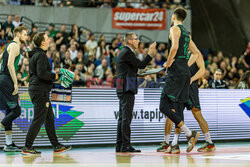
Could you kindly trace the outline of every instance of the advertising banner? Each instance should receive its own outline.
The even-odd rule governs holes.
[[[123,8],[112,8],[112,27],[116,29],[137,29],[156,30],[165,30],[166,28],[166,10],[164,9],[141,9]]]
[[[73,88],[72,93],[72,103],[67,103],[51,102],[55,116],[55,127],[59,141],[65,144],[78,145],[107,144],[115,144],[117,123],[118,118],[119,104],[115,89],[95,89]],[[213,140],[217,140],[250,139],[250,120],[249,116],[250,102],[250,90],[207,90],[201,89],[200,93],[201,111],[209,126],[210,133]],[[166,118],[159,110],[159,106],[161,89],[139,89],[138,93],[136,96],[134,110],[132,116],[131,131],[132,129],[131,139],[133,143],[138,143],[161,142],[164,138],[164,125]],[[33,107],[27,89],[20,88],[21,116],[13,121],[13,140],[19,145],[23,146],[27,132],[34,115]],[[185,123],[190,129],[200,131],[199,125],[190,111],[184,110],[184,119]],[[36,139],[34,145],[45,146],[51,145],[47,136],[44,125],[41,129]],[[5,146],[5,137],[4,132],[0,132],[0,147]],[[0,111],[0,121],[5,117],[5,111]],[[183,132],[180,137],[180,141],[187,141]],[[201,132],[201,134],[200,140],[205,140]]]

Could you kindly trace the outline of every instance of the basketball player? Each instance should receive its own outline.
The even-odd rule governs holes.
[[[14,37],[13,41],[9,43],[0,56],[1,67],[0,76],[0,109],[6,111],[4,119],[1,121],[0,126],[0,130],[5,130],[6,140],[6,144],[4,148],[4,151],[9,152],[21,151],[20,147],[16,146],[12,140],[12,123],[16,118],[20,116],[21,112],[20,103],[19,105],[18,86],[17,78],[16,76],[18,68],[18,64],[20,59],[20,45],[21,43],[25,43],[27,39],[27,30],[24,26],[19,26],[14,29],[13,33]]]
[[[198,83],[197,79],[201,78],[205,72],[204,60],[201,54],[197,55],[192,54],[191,58],[189,59],[188,64],[190,67],[190,71],[192,76],[191,79],[191,83],[189,91],[189,101],[184,105],[187,109],[192,111],[192,113],[199,124],[200,127],[205,137],[206,141],[203,146],[199,147],[197,151],[202,152],[206,152],[213,151],[216,149],[214,144],[211,139],[209,131],[207,122],[206,121],[202,115],[200,106],[199,97]],[[171,120],[167,119],[166,118],[165,127],[165,141],[161,144],[163,145],[156,150],[160,152],[164,151],[167,153],[179,154],[180,153],[180,149],[178,143],[179,136],[180,134],[180,130],[176,129],[175,130],[174,139],[170,146],[169,140],[173,124],[172,124]]]
[[[193,53],[198,55],[200,53],[196,46],[190,37],[189,32],[182,26],[183,22],[186,17],[187,13],[184,8],[177,8],[173,13],[171,21],[173,26],[170,29],[170,34],[169,38],[171,46],[168,59],[166,63],[164,63],[164,67],[168,70],[164,87],[162,91],[160,103],[160,111],[166,115],[171,121],[175,123],[175,126],[180,128],[186,134],[188,141],[188,146],[186,151],[189,152],[193,149],[198,139],[199,139],[200,133],[195,131],[191,131],[183,122],[183,109],[184,103],[188,102],[190,79],[191,74],[188,66],[187,61],[188,49]]]

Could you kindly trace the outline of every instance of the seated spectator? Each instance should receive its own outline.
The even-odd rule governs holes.
[[[35,0],[22,0],[21,3],[21,5],[35,5]]]
[[[2,29],[0,31],[0,45],[2,48],[3,50],[5,46],[5,44],[6,46],[8,42],[8,38],[5,34],[5,31],[6,30]]]
[[[64,43],[63,45],[61,45],[59,53],[60,53],[60,57],[62,61],[64,60],[66,56],[67,47]]]
[[[18,86],[25,86],[24,81],[26,79],[22,79],[22,73],[20,72],[17,73],[17,78]]]
[[[244,75],[242,76],[238,82],[235,87],[237,89],[250,89],[250,71],[246,71]]]
[[[28,86],[29,80],[29,65],[27,65],[23,64],[20,71],[22,75],[22,79],[20,79],[24,82],[24,86]]]
[[[62,67],[61,63],[60,54],[59,52],[55,52],[57,53],[53,54],[52,61],[53,59],[53,66],[55,66],[53,67],[58,66]]]
[[[246,48],[246,52],[245,50],[244,55],[242,59],[242,63],[243,63],[245,68],[248,69],[250,68],[250,42],[248,42],[248,44]]]
[[[111,71],[110,67],[108,67],[108,63],[106,59],[103,59],[102,62],[102,64],[97,67],[96,66],[95,72],[95,76],[96,76],[100,79],[104,79],[105,74],[107,70],[110,70]]]
[[[34,25],[32,28],[32,30],[29,34],[31,38],[31,42],[32,41],[34,36],[38,33],[38,27]]]
[[[104,0],[104,3],[99,7],[102,8],[111,8],[111,4],[109,0]]]
[[[5,31],[6,32],[8,31],[6,29],[9,27],[11,30],[12,33],[15,27],[12,23],[12,17],[13,16],[9,15],[8,14],[7,19],[3,24],[2,27]]]
[[[98,45],[101,41],[105,41],[106,42],[105,34],[101,34],[98,41]]]
[[[89,86],[93,84],[94,72],[94,65],[93,64],[91,65],[87,68],[87,71],[83,74],[81,79],[85,82],[87,87],[91,87]]]
[[[218,51],[217,55],[218,59],[218,63],[220,63],[222,60],[223,62],[224,56],[222,51]]]
[[[52,56],[52,59],[54,55],[58,52],[56,48],[56,44],[54,43],[50,43],[50,47],[49,48],[51,52]]]
[[[48,59],[51,66],[52,69],[53,63],[51,52],[50,50],[47,50],[46,54]]]
[[[95,36],[92,32],[92,34],[90,34],[90,38],[86,43],[87,50],[90,51],[95,50],[97,47],[98,45],[96,40],[95,42]]]
[[[13,19],[12,24],[15,26],[13,27],[17,27],[23,24],[20,22],[20,16],[19,15],[15,15],[14,17],[14,21]]]
[[[50,23],[49,26],[48,30],[49,32],[49,37],[55,38],[57,33],[58,33],[55,29],[55,24],[54,23]]]
[[[76,45],[74,44],[72,44],[69,49],[71,60],[74,60],[77,56],[78,52],[76,48]]]
[[[209,82],[209,88],[214,89],[228,89],[228,87],[225,82],[224,80],[221,80],[222,76],[222,71],[219,69],[217,69],[214,74],[214,79]]]
[[[164,43],[160,43],[157,48],[157,52],[161,54],[163,57],[166,49],[166,45]]]
[[[79,29],[77,25],[75,24],[73,24],[71,30],[71,32],[69,34],[70,38],[76,40],[74,41],[79,41],[79,38],[81,34],[81,30],[80,32]]]
[[[75,64],[81,64],[79,63],[84,64],[83,53],[80,49],[77,54],[77,57],[73,59],[72,63]]]
[[[71,66],[72,62],[72,60],[70,56],[70,52],[68,51],[66,51],[65,54],[65,59],[63,60],[63,64],[66,65]]]
[[[160,53],[157,53],[155,58],[155,62],[156,66],[161,66],[162,68],[165,61],[163,61],[162,56]]]
[[[124,41],[121,34],[119,32],[116,36],[116,38],[118,41],[118,47],[121,49],[120,47],[124,46],[122,45]]]
[[[139,54],[143,54],[143,50],[145,49],[145,43],[144,42],[141,42],[139,43],[138,52],[139,52]],[[139,57],[139,56],[138,56]],[[139,59],[140,59],[140,58]]]
[[[96,59],[100,59],[101,56],[106,56],[104,57],[109,56],[109,50],[108,46],[107,46],[105,41],[103,40],[99,42],[96,53]]]
[[[156,74],[153,74],[145,76],[145,78],[142,84],[140,84],[139,88],[158,88],[160,87],[160,83],[158,82],[157,81]]]
[[[139,58],[142,62],[146,56],[148,52],[148,48],[144,48],[142,51],[142,53],[139,52],[138,56],[138,60]]]
[[[85,85],[84,81],[82,81],[79,74],[76,74],[74,80],[72,84],[72,86],[77,87],[84,86]]]
[[[53,0],[42,0],[42,3],[43,7],[52,6],[53,6]]]
[[[220,68],[222,71],[222,78],[225,78],[228,72],[226,68],[227,68],[226,63],[223,61],[221,61],[220,64]]]
[[[57,50],[59,50],[61,45],[62,45],[64,44],[68,46],[69,42],[69,35],[66,31],[66,25],[62,24],[64,25],[61,25],[60,32],[57,33],[55,39],[57,47]]]
[[[118,48],[118,46],[119,42],[117,38],[113,38],[111,42],[111,45],[109,46],[110,58],[112,63],[114,58],[115,57],[115,53]]]

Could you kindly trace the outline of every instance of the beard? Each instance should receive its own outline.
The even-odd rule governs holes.
[[[19,37],[20,42],[24,44],[27,42],[23,39],[21,38],[20,38]]]
[[[174,26],[174,22],[172,20],[171,23],[171,27]]]

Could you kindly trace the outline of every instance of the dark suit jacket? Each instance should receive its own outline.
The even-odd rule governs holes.
[[[134,53],[129,47],[125,46],[121,51],[117,58],[116,64],[117,78],[116,85],[116,89],[118,94],[129,92],[135,93],[136,95],[138,86],[137,83],[137,73],[138,69],[142,69],[146,67],[146,66],[152,59],[152,57],[148,55],[146,57],[143,61],[141,61],[137,58],[136,57]]]

